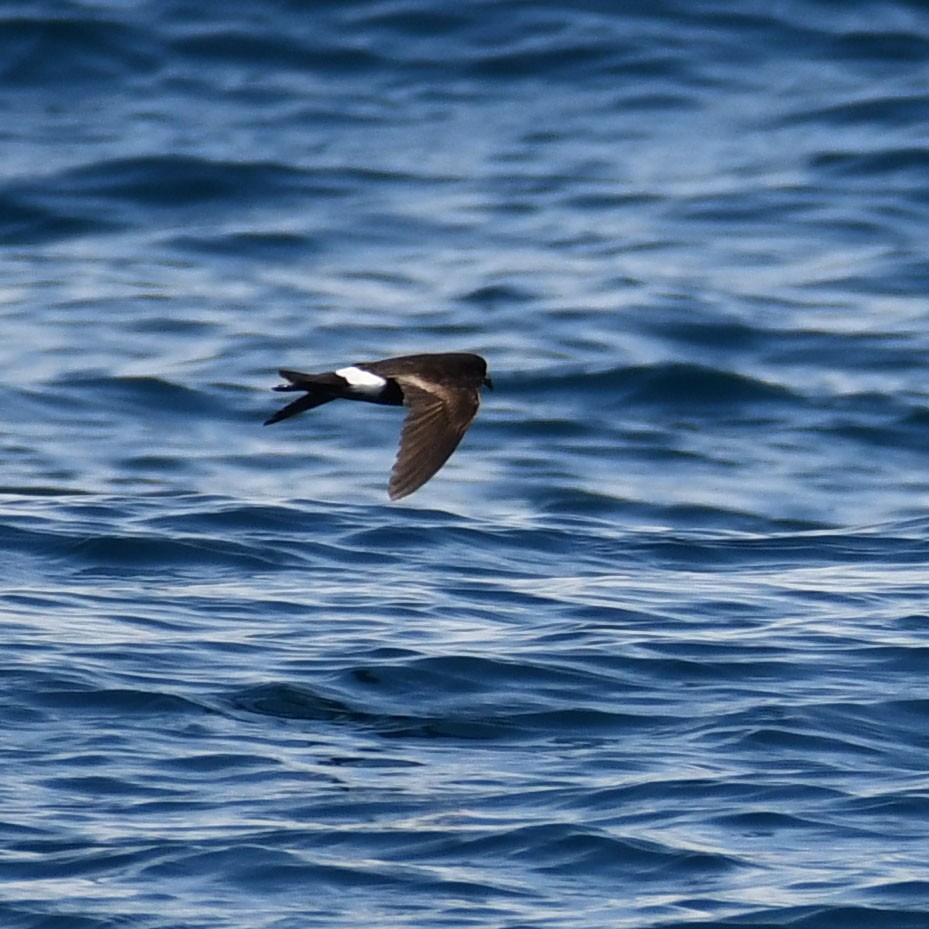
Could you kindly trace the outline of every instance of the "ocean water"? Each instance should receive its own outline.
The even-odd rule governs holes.
[[[286,929],[357,927],[922,929],[929,926],[929,253],[929,6],[920,2],[474,2],[455,6],[428,0],[230,3],[10,0],[0,8],[0,637],[0,926],[15,929]],[[454,458],[424,489],[395,505],[385,495],[403,411],[339,403],[266,429],[279,366],[318,370],[405,352],[471,350],[487,357],[495,387]]]

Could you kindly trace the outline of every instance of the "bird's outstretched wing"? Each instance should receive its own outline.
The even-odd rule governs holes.
[[[456,448],[476,415],[479,407],[478,389],[463,389],[423,380],[413,375],[399,375],[395,378],[403,390],[404,404],[410,409],[403,425],[398,453],[391,475],[388,489],[390,498],[395,500],[414,492],[433,476],[445,463]]]

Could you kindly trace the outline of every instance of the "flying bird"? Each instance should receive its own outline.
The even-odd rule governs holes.
[[[277,391],[302,391],[306,393],[270,417],[264,424],[269,425],[337,399],[353,400],[392,406],[406,405],[408,412],[403,424],[398,452],[388,486],[390,500],[396,500],[413,493],[437,473],[454,451],[477,414],[480,386],[493,387],[484,358],[470,353],[438,353],[409,355],[356,364],[329,372],[313,374],[284,369],[278,373],[288,382],[272,388]]]

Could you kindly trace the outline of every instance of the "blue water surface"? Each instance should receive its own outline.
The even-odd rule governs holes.
[[[357,927],[926,929],[929,925],[929,376],[929,80],[929,5],[917,2],[654,3],[373,0],[346,3],[10,0],[0,10],[0,450],[0,745],[0,925],[14,929],[285,929]],[[403,411],[338,403],[266,429],[279,366],[319,370],[406,352],[472,350],[487,357],[496,387],[449,465],[412,497],[392,505],[385,494]]]

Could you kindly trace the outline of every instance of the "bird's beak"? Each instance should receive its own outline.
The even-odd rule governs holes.
[[[483,379],[483,383],[488,389],[493,390],[493,384],[492,380],[488,375]]]

